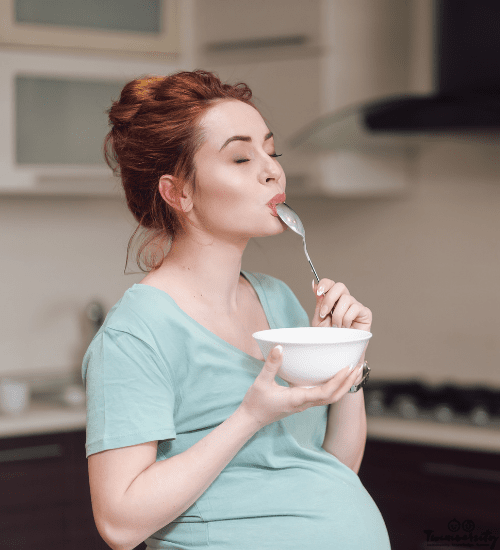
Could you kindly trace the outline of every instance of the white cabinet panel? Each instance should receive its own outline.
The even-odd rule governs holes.
[[[179,64],[149,61],[142,59],[99,58],[68,53],[0,50],[0,127],[4,130],[0,134],[0,194],[104,195],[115,196],[121,192],[119,178],[113,176],[102,155],[103,140],[107,130],[107,110],[118,96],[124,83],[145,75],[167,75],[182,69]]]
[[[0,44],[33,48],[60,49],[69,49],[89,52],[104,51],[130,56],[131,53],[155,57],[175,56],[180,53],[180,0],[143,0],[139,3],[135,0],[55,0],[1,0],[0,5]]]
[[[262,38],[277,38],[281,36],[308,35],[312,39],[316,37],[320,18],[320,2],[316,0],[251,0],[197,0],[197,25],[201,43],[207,43],[233,41]]]
[[[203,66],[208,62],[243,62],[247,61],[297,57],[319,53],[321,44],[320,33],[321,11],[321,0],[199,0],[196,4],[196,17],[197,37]]]
[[[58,79],[28,76],[17,76],[16,81],[16,161],[18,165],[31,164],[76,164],[105,165],[102,150],[104,138],[108,130],[106,110],[110,108],[112,101],[119,98],[121,90],[126,82],[97,81]]]
[[[158,34],[161,30],[161,10],[162,6],[160,0],[143,0],[139,2],[135,0],[86,0],[82,3],[82,0],[14,0],[15,23],[49,25],[94,29],[102,29],[114,31],[125,31]]]

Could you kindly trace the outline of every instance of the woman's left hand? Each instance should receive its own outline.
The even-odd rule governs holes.
[[[311,324],[314,327],[342,327],[370,331],[372,320],[372,314],[371,310],[364,306],[353,297],[345,285],[340,282],[336,283],[329,279],[321,279],[318,285],[313,279],[313,289],[316,295],[316,309]],[[322,291],[318,297],[318,289]]]

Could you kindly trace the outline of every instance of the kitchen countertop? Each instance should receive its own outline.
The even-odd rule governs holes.
[[[72,407],[40,402],[32,402],[29,409],[24,413],[17,415],[12,415],[0,414],[0,438],[33,435],[38,435],[44,433],[52,433],[73,431],[85,429],[86,421],[86,410],[84,406]]]
[[[497,428],[448,423],[440,423],[422,420],[413,420],[407,419],[367,416],[367,432],[369,438],[374,439],[412,443],[425,444],[435,446],[493,452],[500,452],[500,430]]]
[[[368,416],[367,421],[368,438],[372,439],[396,441],[431,445],[491,452],[500,452],[500,430],[496,428],[481,427],[440,423],[418,420]],[[29,410],[22,414],[17,416],[0,415],[0,438],[73,431],[85,429],[86,419],[86,411],[84,407],[76,407],[60,406],[49,403],[36,402],[31,405]]]

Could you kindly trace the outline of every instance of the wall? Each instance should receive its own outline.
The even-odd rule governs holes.
[[[319,275],[344,282],[354,296],[373,310],[373,337],[367,356],[373,367],[373,377],[405,377],[422,376],[431,381],[449,380],[490,382],[500,386],[498,328],[500,261],[498,238],[500,231],[500,166],[495,148],[444,144],[426,147],[417,159],[412,190],[406,198],[342,200],[319,198],[290,198],[289,202],[300,215],[307,230],[308,250]],[[0,198],[0,256],[2,263],[0,334],[0,373],[78,369],[88,336],[83,313],[88,302],[97,297],[109,309],[129,286],[140,280],[142,275],[123,275],[127,243],[135,225],[120,199]],[[311,316],[315,303],[311,288],[312,273],[304,256],[300,238],[289,231],[281,235],[249,243],[242,268],[267,273],[282,279],[292,288]]]
[[[78,369],[89,337],[89,323],[85,321],[85,307],[93,298],[102,301],[107,310],[118,300],[127,287],[140,279],[138,275],[123,276],[128,238],[134,230],[132,219],[119,199],[49,198],[24,198],[0,197],[0,254],[2,266],[0,333],[0,373],[63,370]]]

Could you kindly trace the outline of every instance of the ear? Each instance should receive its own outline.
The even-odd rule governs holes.
[[[176,210],[180,209],[185,213],[189,212],[192,208],[193,204],[192,199],[192,195],[190,191],[190,187],[187,183],[183,187],[180,197],[177,196],[176,188],[179,183],[179,180],[169,175],[162,175],[159,181],[159,192],[166,203]]]

